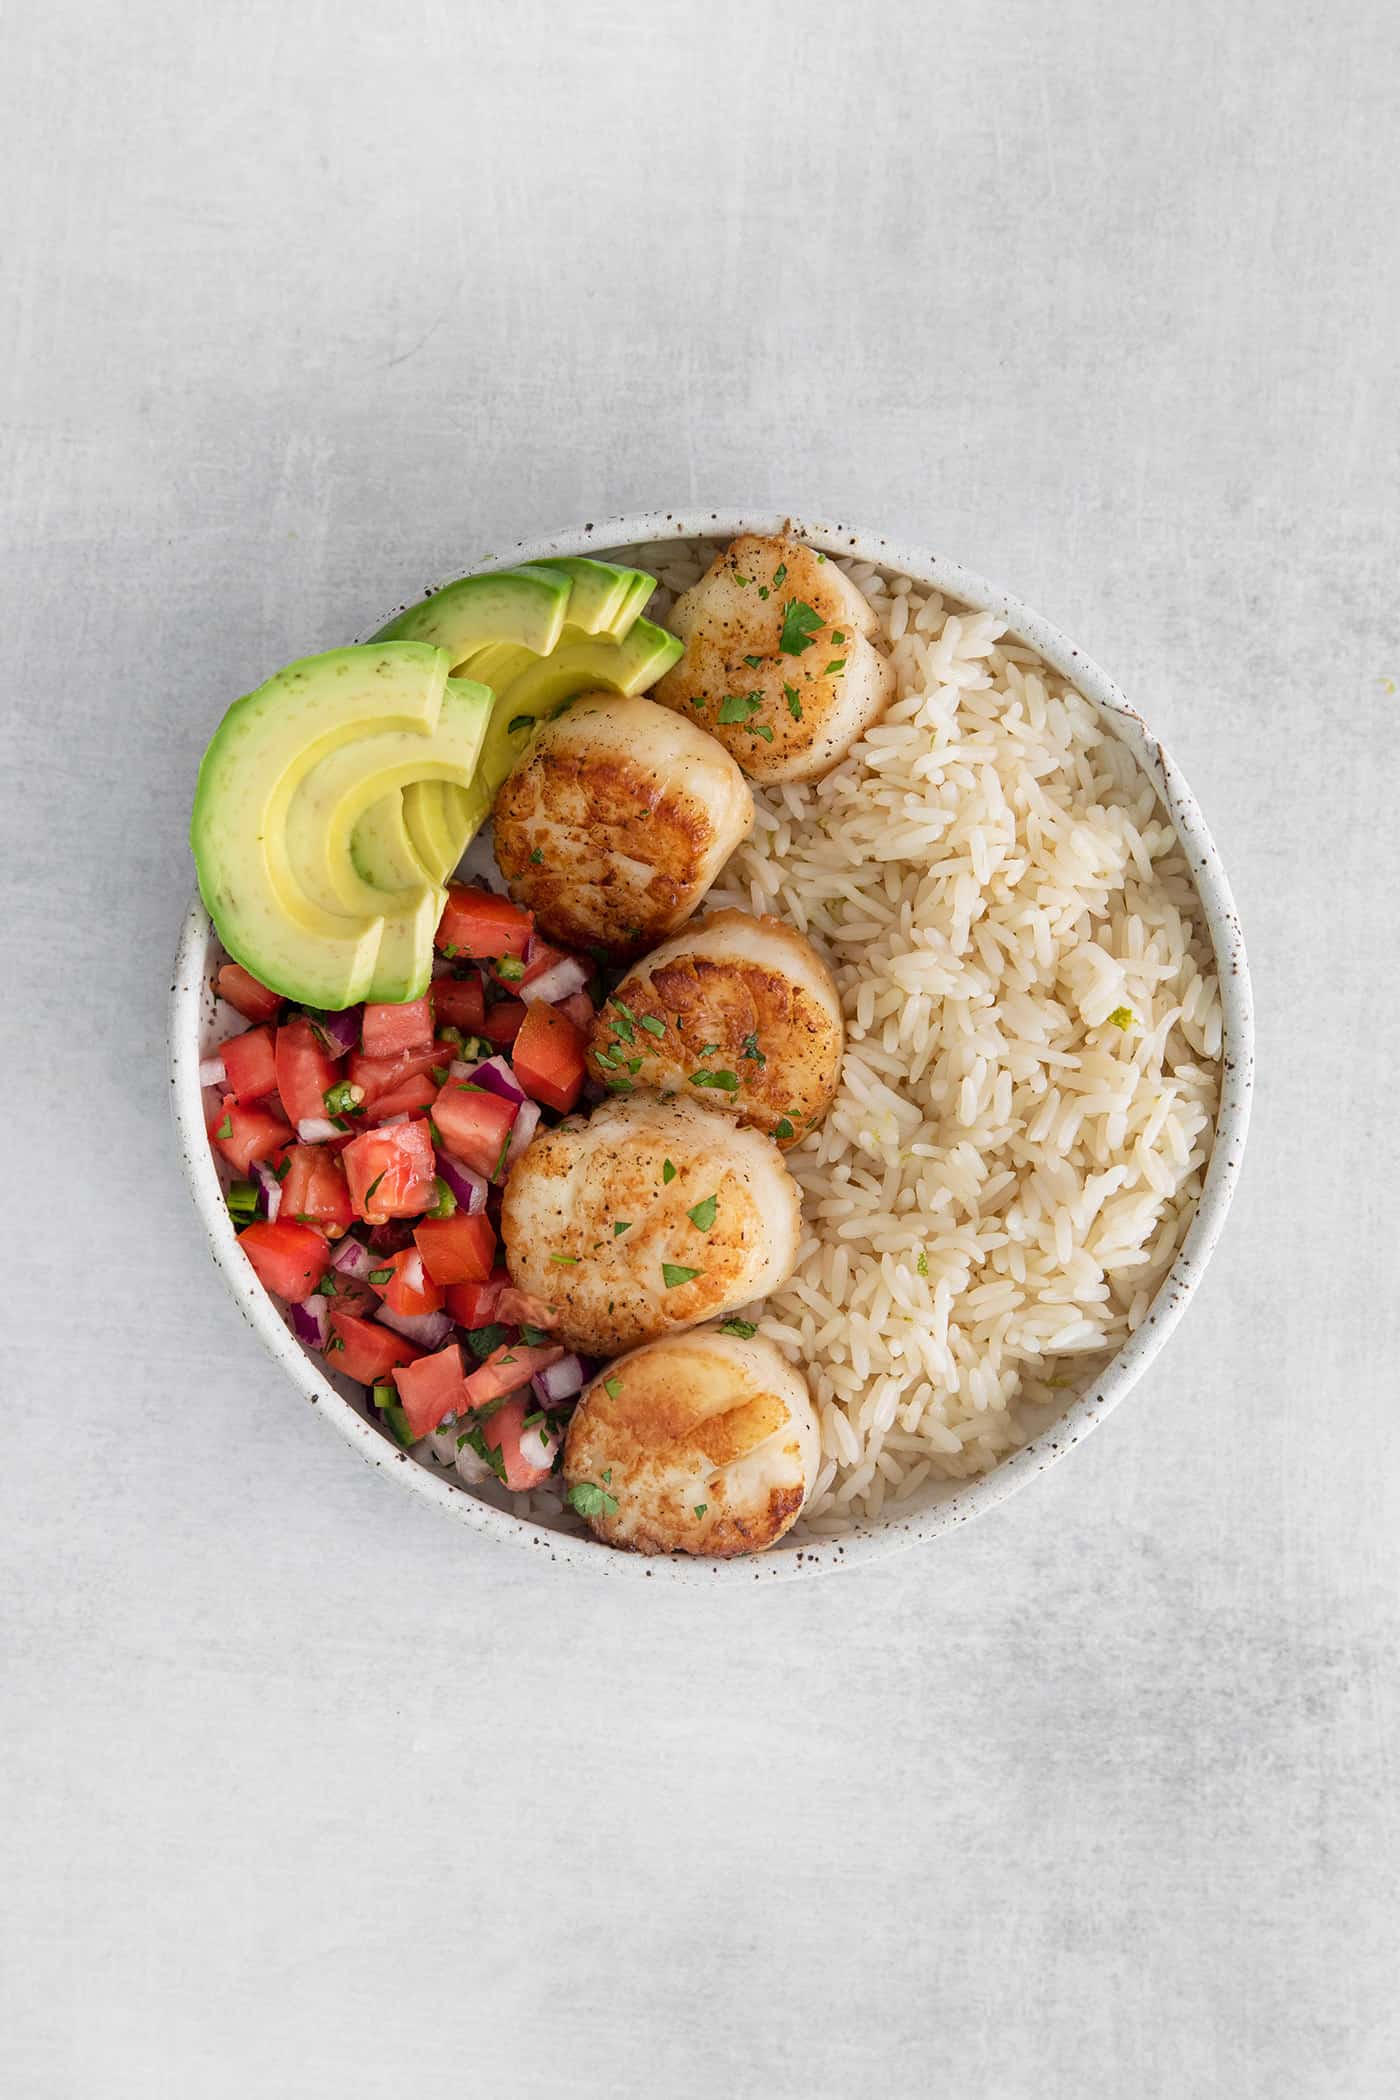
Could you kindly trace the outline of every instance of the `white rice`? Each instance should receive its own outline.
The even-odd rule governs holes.
[[[874,605],[897,672],[897,699],[836,772],[815,785],[756,789],[756,832],[730,861],[710,901],[778,915],[805,931],[833,964],[849,1031],[841,1089],[826,1124],[788,1157],[804,1192],[805,1235],[793,1280],[749,1316],[807,1375],[821,1423],[822,1466],[800,1528],[820,1534],[846,1530],[936,1478],[962,1478],[989,1470],[1051,1420],[1140,1324],[1190,1220],[1212,1143],[1222,1038],[1219,990],[1185,856],[1145,774],[1088,703],[994,620],[861,564],[840,564]],[[638,551],[663,586],[653,618],[702,573],[714,549],[668,544]],[[559,1522],[555,1488],[506,1499],[521,1514]]]

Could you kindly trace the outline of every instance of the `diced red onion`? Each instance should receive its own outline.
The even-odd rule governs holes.
[[[201,1087],[213,1087],[223,1084],[227,1076],[224,1062],[221,1057],[213,1057],[201,1061],[199,1068],[199,1082]]]
[[[407,1123],[413,1119],[409,1112],[402,1112],[383,1119],[377,1123],[376,1127],[381,1130],[391,1129]]]
[[[541,1117],[541,1110],[538,1104],[529,1100],[523,1100],[512,1127],[504,1164],[506,1168],[512,1166],[528,1147],[534,1136]]]
[[[454,1331],[454,1324],[445,1311],[418,1315],[405,1315],[396,1313],[382,1305],[376,1317],[380,1322],[429,1351],[437,1350],[450,1340]]]
[[[357,1239],[348,1235],[339,1243],[330,1265],[338,1273],[360,1282],[365,1281],[371,1269],[376,1266],[375,1258],[370,1249]]]
[[[544,970],[520,989],[527,999],[553,1004],[583,990],[587,984],[591,973],[588,965],[574,956],[565,956]]]
[[[474,1215],[485,1209],[489,1185],[484,1178],[440,1150],[436,1156],[436,1172],[447,1185],[457,1202],[459,1208],[465,1215]]]
[[[363,1006],[357,1005],[341,1011],[314,1012],[310,1017],[333,1055],[340,1056],[357,1047],[361,1035]]]
[[[281,1181],[264,1162],[256,1162],[253,1169],[261,1188],[268,1222],[275,1222],[280,1208],[282,1194]]]
[[[570,1353],[535,1374],[531,1381],[535,1394],[544,1406],[554,1406],[573,1398],[582,1391],[586,1381],[584,1366],[578,1355]]]
[[[425,1276],[421,1255],[415,1250],[404,1263],[401,1273],[401,1280],[406,1290],[412,1293],[425,1294]]]
[[[519,1455],[523,1462],[544,1471],[550,1470],[559,1444],[559,1437],[548,1425],[540,1423],[522,1431],[519,1441]]]
[[[516,1103],[524,1102],[527,1097],[505,1060],[499,1056],[493,1057],[468,1069],[464,1075],[468,1082],[495,1094],[500,1098]]]
[[[311,1144],[327,1141],[341,1134],[334,1123],[325,1118],[304,1118],[297,1123],[297,1135],[301,1142]]]
[[[318,1293],[291,1307],[291,1319],[294,1332],[301,1341],[318,1349],[324,1349],[329,1336],[329,1324],[328,1320],[329,1302],[325,1296]]]

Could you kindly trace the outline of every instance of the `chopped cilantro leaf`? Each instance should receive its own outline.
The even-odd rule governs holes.
[[[761,695],[755,692],[744,695],[731,695],[724,698],[718,712],[717,720],[720,725],[743,724],[762,707]]]
[[[757,1332],[756,1324],[740,1319],[729,1319],[722,1323],[719,1332],[744,1339],[752,1338]]]
[[[801,721],[803,717],[802,705],[795,686],[784,684],[784,691],[787,707],[790,714],[795,721]]]
[[[387,1169],[378,1175],[365,1191],[365,1203],[370,1201],[385,1177]]]
[[[479,1361],[484,1361],[508,1340],[509,1329],[500,1323],[492,1323],[482,1328],[468,1331],[465,1338],[472,1355]]]
[[[795,1128],[791,1121],[785,1116],[780,1118],[775,1127],[774,1134],[779,1142],[786,1142],[795,1136]]]
[[[761,666],[764,660],[762,656],[757,654],[748,654],[743,659],[746,664],[753,668],[757,668]]]
[[[619,1395],[621,1388],[621,1379],[615,1376],[604,1381],[604,1390],[608,1397],[615,1400]]]
[[[606,1084],[609,1091],[616,1093],[631,1093],[634,1089],[632,1080],[624,1075],[620,1074],[607,1080]]]
[[[285,1179],[290,1169],[290,1159],[284,1158],[281,1163],[272,1169],[274,1176],[279,1182]]]
[[[614,1238],[619,1237],[624,1233],[631,1228],[632,1221],[622,1221],[614,1221],[612,1229]]]
[[[708,1505],[703,1503],[694,1506],[694,1514],[697,1519],[703,1518],[707,1511]]]
[[[812,606],[800,600],[791,600],[785,607],[779,646],[781,653],[798,656],[809,647],[816,632],[823,624],[821,617]]]
[[[771,725],[764,723],[754,723],[747,725],[749,732],[770,744],[774,741],[774,731]]]
[[[450,1076],[449,1068],[441,1066],[434,1066],[430,1068],[430,1073],[435,1083],[440,1087],[446,1084]]]
[[[543,858],[543,853],[542,849],[537,847],[533,849],[529,857],[531,864],[536,865],[542,864]]]
[[[612,1515],[617,1512],[618,1504],[616,1498],[595,1483],[580,1481],[570,1485],[567,1497],[570,1504],[578,1514],[586,1518],[599,1515]]]
[[[374,1269],[368,1272],[367,1280],[370,1284],[379,1287],[387,1284],[393,1280],[395,1273],[393,1265]]]
[[[231,1114],[226,1111],[223,1120],[216,1130],[216,1136],[221,1139],[228,1139],[232,1137],[233,1133]]]
[[[828,676],[838,673],[845,668],[846,659],[842,657],[834,659],[827,663],[823,675]]]
[[[666,1023],[658,1017],[651,1015],[645,1015],[640,1017],[639,1025],[650,1034],[658,1038],[664,1038],[666,1031]]]
[[[701,1087],[710,1088],[732,1094],[739,1092],[741,1082],[736,1074],[728,1070],[720,1070],[711,1072],[694,1072],[689,1075],[689,1083]]]
[[[525,1345],[531,1347],[549,1346],[550,1340],[548,1332],[523,1322],[520,1329],[521,1338]]]
[[[668,1184],[676,1177],[677,1169],[668,1157],[663,1163],[662,1174],[663,1184]]]
[[[564,1266],[573,1266],[579,1264],[579,1257],[570,1256],[554,1252],[549,1257],[552,1264]]]
[[[508,734],[514,734],[523,729],[528,729],[534,726],[536,718],[528,714],[522,714],[511,719],[508,724]]]
[[[663,1263],[662,1268],[663,1282],[666,1289],[679,1287],[702,1275],[704,1271],[679,1265]]]
[[[788,573],[786,563],[780,563],[773,576],[773,588],[780,588]]]
[[[717,1194],[712,1194],[688,1211],[687,1215],[693,1225],[700,1231],[709,1232],[715,1223],[717,1208]]]
[[[759,1047],[756,1032],[750,1032],[745,1038],[741,1047],[741,1057],[750,1061],[755,1061],[761,1066],[766,1064],[766,1057]]]

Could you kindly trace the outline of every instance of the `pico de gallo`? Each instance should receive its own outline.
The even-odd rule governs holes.
[[[585,1088],[585,1053],[601,987],[590,963],[538,937],[531,913],[481,887],[453,884],[437,930],[435,975],[426,995],[410,1002],[321,1013],[291,1007],[234,961],[218,969],[214,990],[246,1021],[201,1066],[201,1081],[218,1099],[206,1121],[211,1143],[236,1176],[226,1195],[240,1245],[265,1288],[286,1303],[293,1331],[334,1370],[363,1386],[386,1428],[405,1446],[447,1435],[460,1472],[520,1491],[540,1484],[556,1466],[569,1413],[596,1365],[553,1342],[554,1307],[515,1288],[496,1251],[502,1185],[542,1122],[573,1110]]]

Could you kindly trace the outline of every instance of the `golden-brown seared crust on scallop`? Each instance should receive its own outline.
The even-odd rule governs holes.
[[[795,1144],[821,1121],[836,1094],[845,1045],[840,998],[828,966],[806,938],[777,919],[726,909],[697,920],[631,968],[595,1021],[588,1061],[594,1077],[605,1082],[624,1070],[636,1085],[680,1094],[760,1129],[784,1147]]]
[[[593,1380],[576,1408],[566,1443],[563,1474],[571,1486],[588,1484],[600,1491],[584,1501],[591,1528],[606,1542],[646,1554],[681,1552],[724,1558],[765,1550],[791,1527],[810,1492],[819,1462],[819,1430],[804,1379],[769,1342],[706,1328],[641,1347],[610,1365]]]
[[[831,770],[890,703],[896,682],[893,667],[875,638],[878,622],[870,604],[835,564],[793,538],[746,535],[736,540],[674,607],[670,624],[686,643],[683,657],[653,689],[653,699],[702,725],[726,746],[750,778],[762,782],[815,780]]]
[[[495,851],[513,897],[533,911],[543,933],[564,944],[625,960],[675,930],[694,912],[725,861],[752,825],[752,797],[736,765],[703,731],[643,698],[591,693],[580,697],[558,720],[542,725],[500,789],[494,808]]]
[[[555,1335],[571,1348],[606,1356],[737,1308],[776,1289],[792,1271],[800,1234],[800,1192],[775,1147],[756,1133],[705,1109],[638,1096],[605,1103],[587,1120],[576,1116],[537,1136],[509,1175],[502,1202],[502,1242],[513,1283],[555,1306]]]

